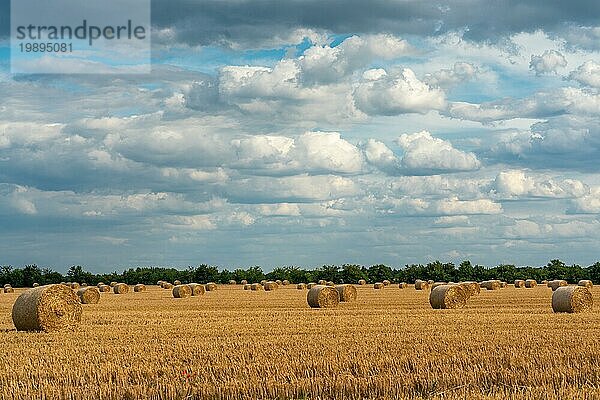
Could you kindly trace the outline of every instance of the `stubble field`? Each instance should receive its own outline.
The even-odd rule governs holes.
[[[600,289],[593,287],[594,311],[580,314],[553,314],[550,303],[552,292],[549,288],[485,290],[470,299],[465,308],[457,310],[432,310],[428,301],[429,291],[416,291],[412,285],[403,290],[393,285],[379,291],[367,286],[358,288],[358,301],[342,304],[337,309],[310,309],[306,302],[306,291],[291,285],[272,292],[250,292],[237,286],[223,286],[202,296],[179,299],[172,298],[171,291],[149,286],[147,292],[119,295],[103,293],[99,304],[84,305],[82,323],[76,330],[56,333],[27,333],[15,331],[11,318],[11,306],[23,289],[17,289],[14,294],[0,294],[0,342],[3,348],[0,367],[0,399],[70,399],[327,398],[360,399],[364,398],[583,399],[600,397]]]

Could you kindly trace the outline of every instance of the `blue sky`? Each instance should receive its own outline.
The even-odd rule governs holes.
[[[208,263],[231,269],[260,264],[267,270],[279,265],[311,266],[347,263],[402,265],[436,260],[493,264],[541,265],[553,258],[586,265],[599,260],[600,230],[600,69],[598,7],[597,3],[531,2],[516,15],[509,6],[491,11],[485,2],[454,2],[438,7],[410,1],[358,3],[341,9],[332,2],[172,1],[153,1],[153,61],[151,75],[10,75],[6,19],[0,20],[0,264],[18,266],[31,263],[63,270],[76,263],[99,273],[139,265],[187,266]]]

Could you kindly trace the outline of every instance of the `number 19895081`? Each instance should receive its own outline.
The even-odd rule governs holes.
[[[44,43],[20,43],[19,48],[22,53],[68,53],[73,52],[72,43],[50,43],[52,42]]]

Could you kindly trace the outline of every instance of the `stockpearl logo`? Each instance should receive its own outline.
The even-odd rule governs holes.
[[[51,0],[11,0],[11,73],[84,73],[93,74],[116,73],[150,73],[150,0],[105,0],[101,1]]]

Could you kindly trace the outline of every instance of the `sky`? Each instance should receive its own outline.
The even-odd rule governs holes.
[[[600,258],[600,2],[594,1],[339,1],[157,0],[152,2],[152,73],[136,75],[11,75],[10,70],[8,0],[0,0],[0,265],[20,266],[33,263],[63,271],[76,264],[98,273],[138,266],[184,266],[206,263],[230,269],[260,265],[267,271],[282,264],[310,267],[328,264],[357,263],[367,265],[382,263],[395,267],[438,260],[458,263],[542,265],[554,258],[587,266]]]

